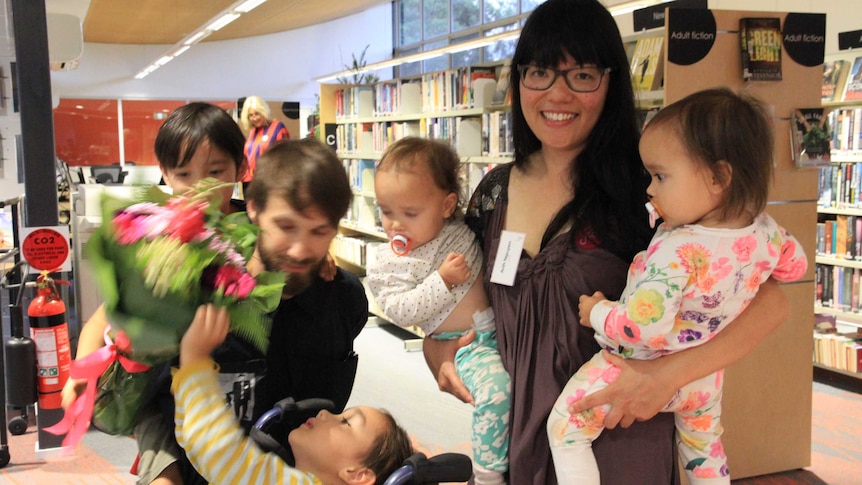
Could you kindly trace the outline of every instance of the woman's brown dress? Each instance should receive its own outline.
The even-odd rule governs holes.
[[[629,262],[623,261],[609,252],[583,243],[571,244],[565,234],[552,240],[533,258],[522,252],[514,286],[492,284],[489,280],[507,210],[507,187],[512,164],[499,166],[484,178],[472,198],[466,220],[479,236],[484,252],[485,286],[495,314],[498,341],[503,363],[510,373],[512,385],[510,427],[510,475],[508,483],[512,485],[555,485],[556,481],[546,431],[546,423],[550,410],[565,384],[581,365],[601,349],[594,340],[592,330],[578,324],[578,299],[580,295],[601,291],[610,298],[617,299],[624,286]],[[677,474],[673,414],[662,413],[648,422],[638,423],[626,429],[605,430],[593,445],[604,485],[666,485],[675,482]]]

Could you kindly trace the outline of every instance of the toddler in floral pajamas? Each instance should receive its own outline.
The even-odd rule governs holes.
[[[580,324],[594,328],[597,341],[608,351],[624,358],[647,360],[702,344],[726,327],[751,302],[761,283],[771,276],[782,282],[802,278],[808,265],[800,243],[763,211],[767,199],[772,167],[772,121],[758,102],[735,94],[725,88],[700,91],[663,109],[648,123],[638,147],[645,167],[653,180],[647,190],[652,220],[664,219],[646,250],[637,255],[630,267],[626,286],[618,302],[609,301],[599,292],[579,297]],[[599,475],[590,443],[602,432],[607,405],[572,415],[567,409],[572,403],[609,385],[620,372],[599,352],[578,371],[565,386],[549,417],[548,432],[559,484],[599,484]],[[690,483],[694,485],[731,483],[721,439],[721,399],[723,370],[692,382],[680,389],[663,411],[674,412],[680,453]]]

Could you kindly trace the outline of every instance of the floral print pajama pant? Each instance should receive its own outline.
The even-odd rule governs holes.
[[[726,458],[720,438],[723,429],[720,423],[723,370],[692,382],[679,390],[662,412],[674,412],[679,450],[689,482],[693,484],[716,483],[730,483]],[[605,388],[617,378],[619,370],[604,358],[601,353],[597,353],[592,359],[582,366],[566,385],[551,412],[548,423],[549,442],[552,448],[589,444],[602,433],[604,420],[609,410],[609,405],[594,408],[571,416],[567,410],[568,406],[588,395]],[[595,467],[595,459],[591,452],[586,454],[593,464],[586,465]]]

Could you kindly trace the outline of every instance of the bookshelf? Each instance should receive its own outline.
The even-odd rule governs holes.
[[[831,372],[841,379],[854,381],[857,388],[862,384],[862,333],[862,307],[859,281],[862,276],[862,53],[849,51],[826,57],[823,67],[821,101],[828,120],[831,133],[831,163],[818,171],[818,207],[817,212],[816,261],[817,281],[814,310],[818,317],[832,323],[816,328],[814,334],[814,358],[816,370],[820,375]]]
[[[322,84],[320,88],[321,124],[330,126],[324,132],[330,134],[350,180],[354,196],[349,213],[341,222],[332,250],[338,264],[361,276],[380,248],[388,248],[388,241],[381,225],[373,186],[376,163],[390,143],[405,136],[422,136],[448,141],[462,158],[461,179],[465,203],[480,180],[493,166],[511,161],[511,141],[509,108],[504,102],[506,81],[497,82],[507,67],[500,65],[488,65],[444,70],[412,78],[387,80],[371,85]],[[391,323],[375,303],[368,291],[370,313]],[[417,337],[423,336],[419,328],[408,328]],[[415,347],[415,343],[407,341],[406,346],[411,349]]]

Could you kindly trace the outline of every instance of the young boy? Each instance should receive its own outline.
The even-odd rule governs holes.
[[[238,182],[247,171],[243,149],[245,138],[235,121],[221,108],[207,103],[195,102],[176,109],[159,129],[154,146],[164,181],[175,193],[185,191],[201,179],[209,177],[231,185]],[[183,483],[175,463],[181,452],[174,439],[172,429],[156,405],[147,408],[140,418],[135,430],[140,456],[137,464],[138,484],[170,485]],[[83,357],[99,349],[104,343],[103,335],[109,323],[101,305],[81,329],[76,358]],[[221,190],[220,210],[226,214],[245,210],[245,202],[231,199],[234,187],[230,185]],[[62,405],[66,409],[82,391],[85,381],[69,379],[62,390]]]

